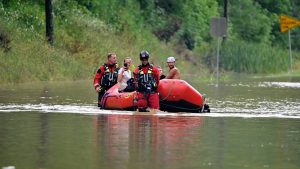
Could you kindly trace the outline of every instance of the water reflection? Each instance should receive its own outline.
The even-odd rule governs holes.
[[[20,112],[15,113],[0,113],[0,168],[6,166],[14,166],[18,169],[33,168],[57,169],[76,168],[102,169],[121,168],[147,168],[151,169],[162,168],[170,169],[189,168],[214,168],[219,169],[226,168],[237,169],[246,167],[253,168],[263,168],[267,167],[277,169],[285,168],[294,169],[299,168],[300,163],[299,158],[300,128],[298,119],[259,118],[223,118],[201,117],[138,115],[91,115],[56,113]]]
[[[166,165],[168,161],[168,166],[172,166],[172,161],[182,160],[186,160],[191,149],[190,147],[194,145],[200,140],[201,133],[196,134],[193,130],[199,130],[203,124],[203,118],[201,117],[194,118],[184,117],[168,117],[168,118],[156,116],[134,115],[136,116],[116,115],[99,115],[95,117],[94,122],[96,129],[96,135],[95,133],[98,154],[104,155],[104,158],[99,157],[99,164],[105,164],[107,166],[114,166],[118,168],[126,168],[130,165],[137,164],[140,166],[136,168],[151,166],[154,168],[159,168]]]

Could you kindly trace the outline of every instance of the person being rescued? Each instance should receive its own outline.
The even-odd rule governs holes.
[[[119,89],[118,87],[119,92],[131,92],[135,90],[135,86],[133,82],[134,82],[132,77],[132,73],[130,69],[131,63],[132,63],[132,59],[130,57],[126,57],[124,60],[124,67],[120,68],[118,74],[118,81]]]
[[[160,77],[159,78],[160,74],[159,71],[155,65],[149,64],[148,60],[150,55],[148,51],[141,51],[140,54],[141,65],[140,65],[135,69],[134,74],[134,81],[136,82],[138,94],[138,100],[137,105],[138,103],[138,111],[141,112],[148,112],[147,108],[154,109],[159,109],[159,98],[158,94],[157,89],[159,83]]]
[[[180,72],[178,68],[176,67],[175,66],[175,58],[171,56],[172,57],[168,57],[167,59],[167,63],[169,68],[169,72],[167,76],[166,75],[166,79],[180,79]]]
[[[119,67],[118,69],[117,60],[117,55],[114,53],[109,53],[107,56],[107,62],[100,66],[98,69],[94,78],[94,87],[96,92],[98,92],[98,107],[102,108],[101,104],[101,100],[105,92],[110,88],[117,83],[118,73]]]
[[[158,68],[160,75],[160,80],[165,78],[166,77],[163,73],[163,69],[159,66],[156,67]]]

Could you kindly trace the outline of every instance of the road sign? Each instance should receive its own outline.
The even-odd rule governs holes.
[[[292,70],[292,55],[291,38],[291,33],[290,29],[291,29],[299,25],[300,25],[300,21],[296,19],[289,17],[290,16],[281,15],[280,18],[280,31],[283,32],[287,32],[288,30],[289,46],[289,57],[290,63],[289,72],[293,71]]]
[[[223,37],[227,35],[227,22],[225,17],[213,17],[212,19],[211,17],[210,24],[210,32],[211,36],[216,37]]]
[[[219,52],[220,40],[218,40],[222,37],[225,37],[227,34],[227,22],[225,17],[212,17],[210,21],[210,33],[212,37],[216,37],[217,39],[217,85],[215,86],[218,86],[219,82]]]
[[[296,19],[283,15],[281,15],[280,18],[280,31],[283,32],[287,32],[288,30],[293,28],[299,25],[300,25],[300,21]]]

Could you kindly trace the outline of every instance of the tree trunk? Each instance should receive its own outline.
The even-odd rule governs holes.
[[[53,45],[53,23],[52,6],[52,0],[45,0],[45,6],[46,22],[46,38],[48,42],[52,45]]]

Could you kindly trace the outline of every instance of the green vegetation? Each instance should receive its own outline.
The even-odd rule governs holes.
[[[264,44],[254,43],[248,43],[240,40],[240,43],[228,42],[223,47],[222,62],[224,69],[228,70],[232,70],[236,72],[262,73],[266,73],[279,72],[283,70],[289,70],[289,62],[288,58],[289,58],[288,54],[286,50],[272,48],[272,47]]]
[[[90,13],[85,9],[80,7],[77,3],[72,2],[64,4],[60,2],[54,3],[61,8],[55,9],[54,13],[59,15],[55,17],[55,45],[52,47],[45,42],[44,33],[44,11],[43,6],[32,2],[23,3],[22,9],[17,10],[13,7],[7,8],[1,7],[0,13],[6,17],[0,17],[1,23],[1,32],[9,42],[6,46],[2,48],[0,55],[1,75],[0,74],[1,83],[20,82],[43,80],[43,81],[52,80],[92,78],[97,67],[105,62],[107,53],[112,52],[117,52],[121,61],[125,56],[137,56],[140,49],[148,49],[153,56],[164,55],[163,60],[170,53],[174,53],[167,45],[163,45],[150,33],[144,30],[143,36],[135,37],[129,31],[125,33],[115,31],[113,27],[109,26],[99,19],[92,17]],[[160,58],[153,61],[161,63]],[[149,40],[144,42],[143,38]],[[41,17],[35,17],[36,14]]]
[[[191,0],[187,1],[167,0],[65,0],[53,1],[55,46],[51,46],[46,43],[44,35],[45,25],[44,0],[0,0],[0,83],[10,83],[32,81],[69,80],[92,78],[97,67],[106,60],[106,54],[110,52],[117,52],[120,63],[125,56],[133,56],[135,64],[139,64],[138,53],[144,49],[150,51],[152,61],[159,65],[163,65],[167,56],[174,55],[178,60],[178,65],[184,74],[195,74],[195,70],[202,76],[208,77],[214,72],[216,40],[209,36],[209,21],[212,16],[222,16],[223,0],[207,0],[203,1]],[[221,65],[223,70],[230,71],[252,73],[278,73],[286,71],[289,63],[287,45],[287,34],[279,33],[279,15],[284,14],[299,18],[300,2],[293,0],[277,1],[247,0],[231,1],[229,5],[228,35],[227,40],[223,44],[221,54]],[[295,63],[294,68],[300,69],[299,59],[300,41],[297,37],[300,33],[300,28],[292,29],[292,39],[294,59]]]

